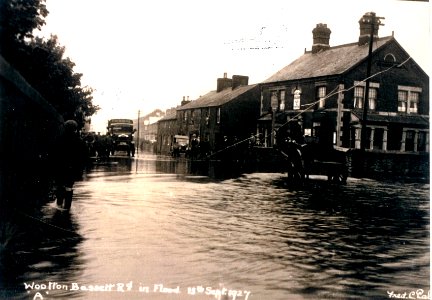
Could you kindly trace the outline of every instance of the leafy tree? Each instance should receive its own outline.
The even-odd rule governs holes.
[[[34,30],[40,30],[45,23],[44,18],[49,14],[45,4],[45,0],[0,0],[0,35],[1,53],[47,101],[51,103],[65,119],[75,119],[82,127],[86,117],[92,116],[100,108],[92,103],[92,87],[81,87],[81,80],[82,74],[73,72],[75,64],[68,58],[64,58],[65,47],[59,45],[57,36],[53,35],[48,39],[41,38],[33,35]]]

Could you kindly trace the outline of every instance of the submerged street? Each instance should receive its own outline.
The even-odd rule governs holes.
[[[302,189],[292,189],[285,185],[282,173],[253,173],[225,179],[214,175],[217,168],[209,172],[200,172],[187,160],[140,153],[135,158],[113,157],[107,162],[97,164],[89,170],[82,181],[75,184],[71,212],[57,210],[53,201],[41,209],[39,219],[44,222],[44,230],[27,243],[21,244],[14,255],[15,263],[1,273],[5,275],[5,287],[14,287],[15,299],[248,299],[386,299],[402,294],[428,297],[429,288],[429,184],[409,183],[384,183],[373,180],[349,178],[346,186],[328,186],[316,176],[312,176],[313,183]]]

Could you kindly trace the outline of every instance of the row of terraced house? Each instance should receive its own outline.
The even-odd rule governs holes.
[[[249,84],[247,76],[234,75],[230,79],[226,74],[217,80],[216,89],[192,101],[183,101],[181,105],[159,120],[156,142],[156,150],[160,153],[169,153],[174,135],[196,136],[202,141],[206,141],[213,152],[222,149],[226,144],[226,140],[241,141],[253,135],[257,137],[257,144],[262,147],[271,147],[275,144],[274,132],[288,123],[297,123],[305,137],[318,137],[324,126],[330,126],[331,130],[325,138],[337,146],[354,149],[360,149],[362,130],[368,59],[371,58],[368,101],[366,150],[370,152],[383,153],[396,153],[425,154],[429,152],[429,77],[396,40],[395,35],[378,38],[378,25],[373,33],[372,56],[368,57],[371,26],[368,21],[373,13],[367,13],[359,20],[360,32],[357,42],[335,46],[329,46],[331,30],[324,24],[319,24],[312,30],[313,42],[311,49],[264,81],[257,84]]]

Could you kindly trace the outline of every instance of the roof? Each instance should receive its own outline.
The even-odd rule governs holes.
[[[283,68],[263,82],[264,83],[293,80],[341,74],[347,71],[360,62],[367,58],[369,50],[368,44],[360,45],[357,43],[351,43],[349,44],[339,45],[317,53],[307,52],[287,66]],[[373,46],[373,52],[395,38],[390,36],[381,38],[375,40]]]
[[[394,123],[403,124],[419,125],[429,127],[429,117],[424,115],[408,114],[402,114],[386,113],[388,114],[381,113],[377,113],[369,112],[367,116],[368,123],[369,122]],[[354,110],[353,109],[352,114],[359,120],[363,120],[363,112]]]
[[[184,110],[196,108],[211,107],[220,106],[227,103],[248,91],[259,85],[255,84],[254,85],[240,86],[234,89],[230,88],[227,88],[219,92],[212,91],[202,96],[196,100],[192,101],[187,104],[180,107],[176,110]]]
[[[163,121],[175,120],[176,118],[176,110],[172,110],[174,111],[169,112],[163,117],[158,120],[158,122]]]

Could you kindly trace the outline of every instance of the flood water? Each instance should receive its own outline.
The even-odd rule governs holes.
[[[14,299],[246,299],[387,299],[405,294],[420,299],[429,295],[429,184],[380,182],[372,180],[349,178],[346,186],[330,186],[316,176],[307,187],[294,189],[286,185],[282,173],[253,173],[223,177],[216,167],[207,172],[199,172],[185,159],[176,160],[144,153],[135,158],[118,157],[94,166],[75,187],[71,212],[58,210],[53,202],[46,203],[34,219],[23,215],[34,232],[15,244],[16,249],[3,260],[1,285],[4,297]]]

